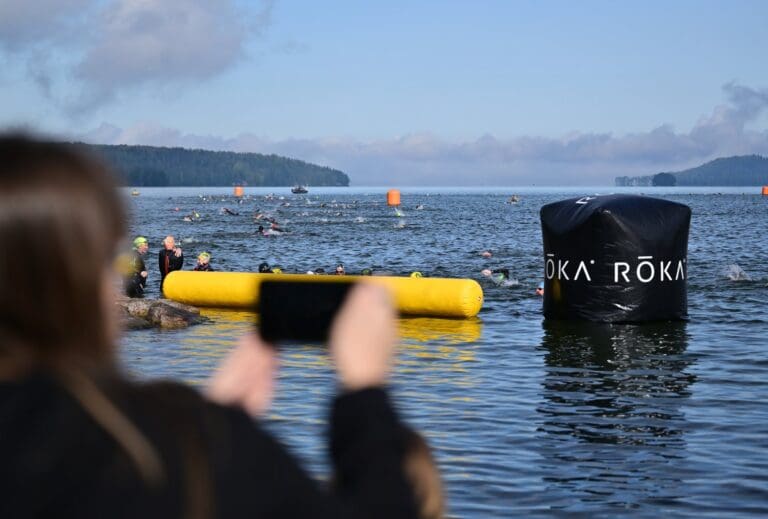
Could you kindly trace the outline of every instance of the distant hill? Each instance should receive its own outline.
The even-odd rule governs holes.
[[[674,175],[677,186],[755,186],[768,185],[768,158],[757,155],[748,155],[719,158],[697,167],[677,172],[663,173],[667,175]],[[654,185],[653,180],[656,176],[626,177],[616,177],[615,186],[649,186]]]
[[[297,184],[315,186],[349,186],[349,176],[338,170],[276,155],[267,155],[255,153],[240,153],[192,149],[126,145],[96,145],[80,144],[100,156],[118,172],[128,186],[229,186],[243,183],[249,186],[291,186]]]

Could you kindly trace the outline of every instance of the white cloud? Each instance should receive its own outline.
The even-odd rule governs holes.
[[[60,39],[66,33],[72,30],[72,26],[82,21],[81,15],[87,11],[93,0],[0,0],[0,44],[11,51],[21,51],[31,46],[35,46],[41,43]]]
[[[611,134],[573,133],[557,138],[527,136],[505,140],[486,135],[472,141],[452,142],[431,134],[416,134],[390,139],[366,142],[335,138],[273,140],[251,134],[242,134],[232,138],[189,134],[159,125],[142,123],[123,130],[103,127],[80,137],[90,142],[157,145],[248,152],[274,153],[339,168],[348,173],[356,185],[367,185],[397,182],[413,185],[458,184],[483,184],[492,185],[574,183],[583,184],[610,183],[614,176],[650,174],[691,166],[719,156],[750,153],[768,154],[768,130],[747,130],[746,125],[768,110],[768,89],[756,89],[728,83],[723,87],[728,101],[703,118],[687,133],[676,132],[671,126],[663,125],[646,132],[616,136]]]
[[[160,87],[204,80],[218,76],[238,63],[244,56],[247,42],[266,28],[270,22],[273,0],[260,2],[261,11],[239,9],[237,0],[34,0],[26,1],[0,0],[0,50],[24,60],[31,78],[47,96],[54,97],[55,83],[52,78],[52,63],[63,69],[56,77],[58,83],[74,82],[79,94],[61,94],[59,103],[73,115],[111,100],[118,92],[147,84]]]

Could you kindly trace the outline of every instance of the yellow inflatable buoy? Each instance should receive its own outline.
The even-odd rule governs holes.
[[[398,310],[403,315],[431,317],[467,318],[476,316],[482,307],[484,291],[474,279],[423,278],[374,276],[322,276],[298,274],[263,274],[239,272],[210,272],[176,271],[169,274],[164,281],[164,295],[171,300],[202,307],[241,308],[254,309],[258,301],[260,283],[264,280],[276,281],[283,280],[339,283],[359,280],[384,286],[390,290]]]

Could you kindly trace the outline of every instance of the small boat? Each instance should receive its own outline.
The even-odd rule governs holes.
[[[137,189],[133,189],[131,192],[131,196],[139,196],[140,194],[140,193]]]
[[[290,191],[294,194],[304,194],[308,193],[307,187],[299,185],[295,185]]]

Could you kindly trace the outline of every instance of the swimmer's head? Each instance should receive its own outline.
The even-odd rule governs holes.
[[[281,274],[282,272],[281,268],[275,267],[271,269],[271,272],[275,274]]]
[[[338,264],[335,270],[335,274],[338,275],[345,275],[345,269],[343,264]]]
[[[210,260],[211,257],[210,253],[206,252],[201,252],[198,256],[198,261],[203,264],[207,264]]]
[[[544,283],[542,282],[540,282],[536,289],[536,294],[540,296],[543,296],[544,292]]]
[[[139,236],[134,239],[133,244],[134,248],[141,253],[145,252],[148,248],[148,241],[144,236]]]
[[[270,273],[271,271],[269,264],[265,262],[262,262],[258,267],[258,272],[261,273]]]
[[[421,278],[422,276],[421,272],[415,271],[410,274],[411,279],[412,278]]]
[[[488,258],[492,257],[492,253],[489,251],[483,251],[481,254],[482,257],[484,258]]]
[[[492,273],[490,269],[483,269],[480,274],[486,277],[492,276],[491,275]]]
[[[361,271],[360,275],[365,276],[371,276],[372,274],[372,269],[368,268],[366,268]]]

